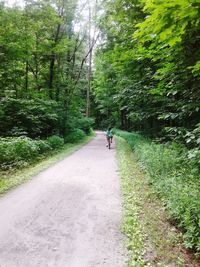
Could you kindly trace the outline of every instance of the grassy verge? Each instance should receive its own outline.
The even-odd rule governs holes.
[[[130,253],[130,260],[127,266],[145,266],[144,255],[145,252],[144,247],[144,241],[143,228],[140,222],[139,214],[140,210],[140,204],[138,195],[136,194],[135,187],[133,177],[136,171],[135,164],[133,166],[132,152],[129,147],[125,140],[119,137],[114,137],[117,141],[117,156],[119,164],[120,171],[122,192],[124,201],[123,200],[124,212],[123,231],[127,237],[126,245]]]
[[[156,196],[152,188],[148,185],[148,181],[145,176],[134,155],[131,148],[123,138],[117,136],[117,154],[121,177],[121,184],[124,203],[124,213],[123,230],[127,238],[127,247],[130,253],[130,259],[127,265],[128,267],[159,266],[165,267],[170,266],[180,267],[187,266],[195,267],[199,266],[199,263],[193,256],[183,249],[182,234],[173,226],[169,222],[164,207]]]
[[[120,131],[116,131],[118,135],[125,139],[133,151],[136,158],[142,168],[145,172],[145,176],[148,183],[160,198],[168,213],[171,221],[180,229],[182,230],[185,248],[194,250],[200,254],[200,179],[199,160],[200,154],[195,155],[198,157],[191,157],[190,152],[185,148],[175,143],[162,144],[158,144],[144,138],[140,134]]]
[[[0,172],[0,194],[2,194],[15,187],[30,179],[35,175],[44,170],[58,161],[61,160],[67,156],[80,148],[85,144],[89,142],[94,136],[94,132],[92,135],[86,137],[79,142],[75,144],[68,144],[64,145],[62,149],[60,150],[55,151],[53,154],[49,155],[44,159],[42,159],[38,162],[28,167],[22,169],[10,171],[8,172]]]

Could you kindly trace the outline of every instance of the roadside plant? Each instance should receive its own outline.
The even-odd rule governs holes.
[[[47,139],[47,141],[52,148],[52,149],[56,149],[61,148],[64,144],[64,139],[61,137],[54,135],[50,137]]]
[[[114,133],[124,138],[128,143],[132,149],[142,168],[145,171],[148,182],[159,196],[165,206],[171,220],[176,226],[182,230],[185,246],[190,249],[195,249],[197,253],[200,253],[200,182],[199,159],[199,155],[198,151],[190,151],[176,143],[158,144],[146,139],[139,134],[116,130]]]

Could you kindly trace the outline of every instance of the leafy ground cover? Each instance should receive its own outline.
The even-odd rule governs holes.
[[[75,144],[66,144],[62,146],[62,148],[55,150],[50,153],[46,154],[45,158],[38,158],[38,161],[31,164],[31,165],[27,166],[23,166],[23,168],[17,169],[10,169],[5,171],[1,170],[0,173],[0,194],[4,193],[10,189],[28,180],[33,176],[37,174],[41,171],[47,168],[51,165],[67,156],[69,154],[75,151],[85,144],[93,138],[94,134],[93,133],[88,136],[86,136],[78,142]],[[55,141],[54,139],[54,143],[55,145]]]
[[[158,194],[155,194],[155,188],[149,185],[149,180],[142,169],[137,160],[138,159],[124,138],[117,136],[117,152],[120,170],[122,190],[124,202],[124,215],[123,230],[127,237],[127,247],[130,252],[130,259],[128,266],[187,266],[196,267],[200,264],[196,257],[191,253],[184,249],[184,234],[171,224],[168,214],[166,211],[166,205],[163,201],[162,205],[159,197],[158,199]],[[135,140],[131,137],[132,144],[141,143],[145,140],[137,134]],[[125,136],[129,136],[129,134],[125,132],[119,132],[117,133]]]
[[[45,140],[36,140],[23,136],[19,137],[14,137],[0,138],[0,170],[6,170],[14,168],[18,168],[27,166],[36,161],[40,158],[46,156],[54,150],[62,148],[64,144],[64,139],[58,136],[52,136]]]
[[[6,170],[10,169],[23,167],[27,166],[36,161],[42,157],[42,158],[46,157],[50,152],[51,154],[54,150],[61,149],[64,145],[64,143],[76,143],[83,139],[88,135],[92,133],[91,127],[92,119],[86,118],[72,123],[68,125],[68,132],[64,136],[60,135],[52,135],[45,139],[41,139],[38,137],[35,139],[25,135],[19,136],[12,136],[0,137],[0,170]]]

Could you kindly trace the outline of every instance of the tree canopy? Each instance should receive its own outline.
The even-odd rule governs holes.
[[[72,130],[73,126],[73,118],[77,120],[85,116],[86,108],[86,93],[88,85],[88,57],[94,44],[88,44],[89,35],[88,30],[88,21],[81,18],[80,14],[89,3],[74,0],[72,1],[42,0],[34,1],[30,0],[25,2],[25,7],[14,6],[9,7],[2,3],[0,7],[0,33],[0,93],[1,101],[0,105],[1,135],[5,136],[15,134],[26,134],[31,137],[44,137],[50,135],[54,132],[61,135],[64,135]]]
[[[174,139],[184,142],[192,146],[198,146],[200,142],[199,136],[200,94],[199,88],[200,62],[199,32],[200,28],[200,8],[199,1],[185,0],[155,1],[147,0],[117,0],[115,1],[107,1],[104,5],[105,11],[99,24],[102,34],[102,42],[97,51],[95,60],[96,66],[93,85],[95,100],[98,105],[99,123],[103,124],[107,120],[107,124],[117,125],[125,129],[141,131],[152,136]]]

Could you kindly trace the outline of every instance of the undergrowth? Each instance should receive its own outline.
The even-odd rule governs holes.
[[[132,163],[131,152],[126,142],[122,139],[117,138],[117,154],[119,165],[121,179],[121,183],[123,198],[124,213],[123,220],[123,231],[127,238],[126,243],[129,253],[129,261],[127,265],[129,267],[136,267],[151,266],[145,263],[144,256],[144,239],[142,226],[139,215],[140,211],[140,202],[137,194],[134,189],[134,182],[133,177],[135,169]]]
[[[30,179],[33,176],[37,174],[41,171],[46,169],[47,168],[51,165],[62,159],[71,153],[72,153],[77,150],[82,146],[92,139],[94,135],[94,133],[93,132],[90,136],[86,136],[86,137],[75,144],[66,144],[61,148],[63,149],[53,151],[51,154],[47,154],[45,158],[42,158],[38,159],[38,162],[35,162],[29,166],[24,166],[23,168],[17,169],[12,169],[4,171],[0,171],[0,194],[2,194],[14,187],[15,187]]]
[[[62,148],[64,144],[64,139],[58,136],[52,136],[45,140],[32,139],[28,137],[23,136],[21,137],[14,137],[0,138],[0,170],[9,170],[9,169],[25,167],[36,161],[40,158],[45,156],[50,153],[54,150]]]
[[[148,140],[147,140],[137,133],[130,133],[122,131],[116,131],[115,133],[125,139],[133,150],[136,157],[145,173],[149,183],[162,200],[172,222],[176,224],[177,227],[182,230],[184,242],[186,248],[193,249],[199,254],[200,252],[200,179],[199,170],[195,157],[195,160],[188,156],[189,154],[186,149],[176,144],[157,144]]]
[[[126,266],[131,267],[137,266],[141,267],[145,266],[160,267],[199,267],[199,262],[193,255],[183,248],[182,233],[175,228],[169,221],[164,207],[150,185],[149,185],[144,173],[141,169],[130,147],[124,139],[119,137],[115,137],[117,144],[117,153],[121,179],[121,185],[123,197],[123,209],[124,213],[123,220],[123,231],[126,236],[126,243],[129,253],[129,260]]]
[[[69,144],[72,143],[77,143],[85,138],[86,134],[80,129],[76,129],[76,130],[64,138],[56,135],[50,136],[46,140],[34,139],[24,136],[18,137],[3,137],[5,138],[0,137],[0,170],[6,170],[17,169],[25,167],[41,159],[46,157],[51,154],[55,153],[55,151],[63,148],[65,143]]]

